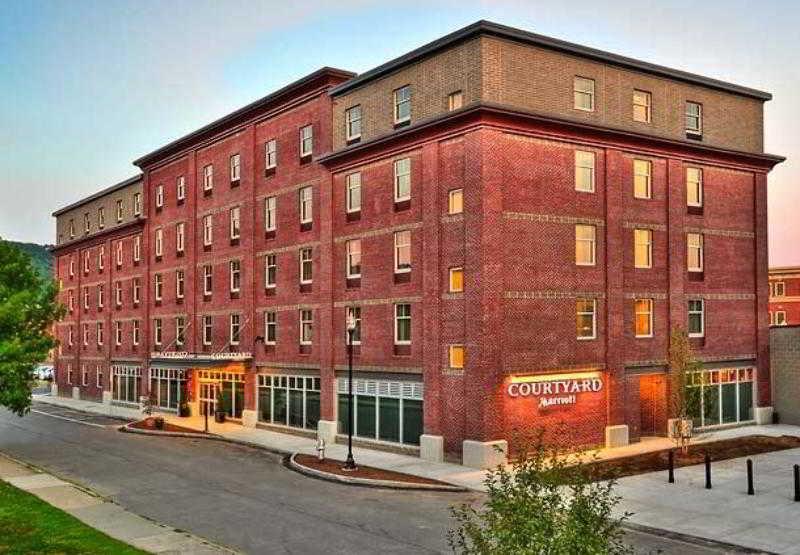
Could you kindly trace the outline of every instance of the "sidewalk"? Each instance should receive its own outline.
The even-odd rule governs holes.
[[[52,475],[40,472],[4,456],[0,455],[0,479],[22,490],[33,494],[55,507],[62,510],[94,528],[116,539],[151,553],[199,555],[226,554],[235,553],[235,551],[213,545],[199,538],[156,523],[129,512],[114,503],[106,501]]]

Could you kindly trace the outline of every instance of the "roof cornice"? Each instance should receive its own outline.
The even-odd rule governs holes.
[[[143,176],[142,174],[137,174],[137,175],[120,182],[73,203],[57,210],[52,213],[52,216],[56,217],[66,212],[79,207],[101,197],[106,196],[135,183],[141,180]]]
[[[55,253],[75,247],[77,245],[81,245],[91,247],[99,243],[98,239],[105,241],[107,238],[114,238],[119,235],[123,235],[130,230],[136,228],[143,227],[146,220],[146,216],[137,216],[135,219],[113,227],[107,228],[101,231],[88,235],[84,235],[60,244],[54,245],[49,248],[50,252]]]

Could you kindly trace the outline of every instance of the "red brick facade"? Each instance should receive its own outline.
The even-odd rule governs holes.
[[[771,325],[800,325],[800,267],[783,267],[781,268],[771,268],[769,272],[769,321]]]

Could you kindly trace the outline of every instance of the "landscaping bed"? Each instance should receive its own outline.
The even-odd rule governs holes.
[[[201,434],[205,432],[177,425],[164,421],[163,427],[159,428],[156,427],[156,420],[153,416],[130,424],[127,427],[138,429],[162,432],[187,433]]]
[[[788,449],[800,448],[800,438],[792,436],[783,436],[777,437],[756,435],[689,445],[688,453],[684,453],[679,449],[674,449],[674,468],[702,464],[706,453],[710,456],[712,462]],[[668,469],[668,456],[670,449],[662,450],[625,457],[591,462],[586,465],[594,480],[604,480]]]

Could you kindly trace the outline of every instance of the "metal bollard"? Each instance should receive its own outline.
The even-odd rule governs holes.
[[[706,477],[705,488],[708,489],[712,489],[711,478],[711,462],[710,457],[706,451],[704,460],[705,466],[705,479]]]
[[[754,495],[753,472],[753,463],[751,459],[747,459],[746,463],[747,465],[747,495]]]
[[[794,502],[800,502],[800,465],[795,464],[793,469],[794,471]]]
[[[668,483],[675,483],[674,472],[674,450],[670,450],[668,454]]]

